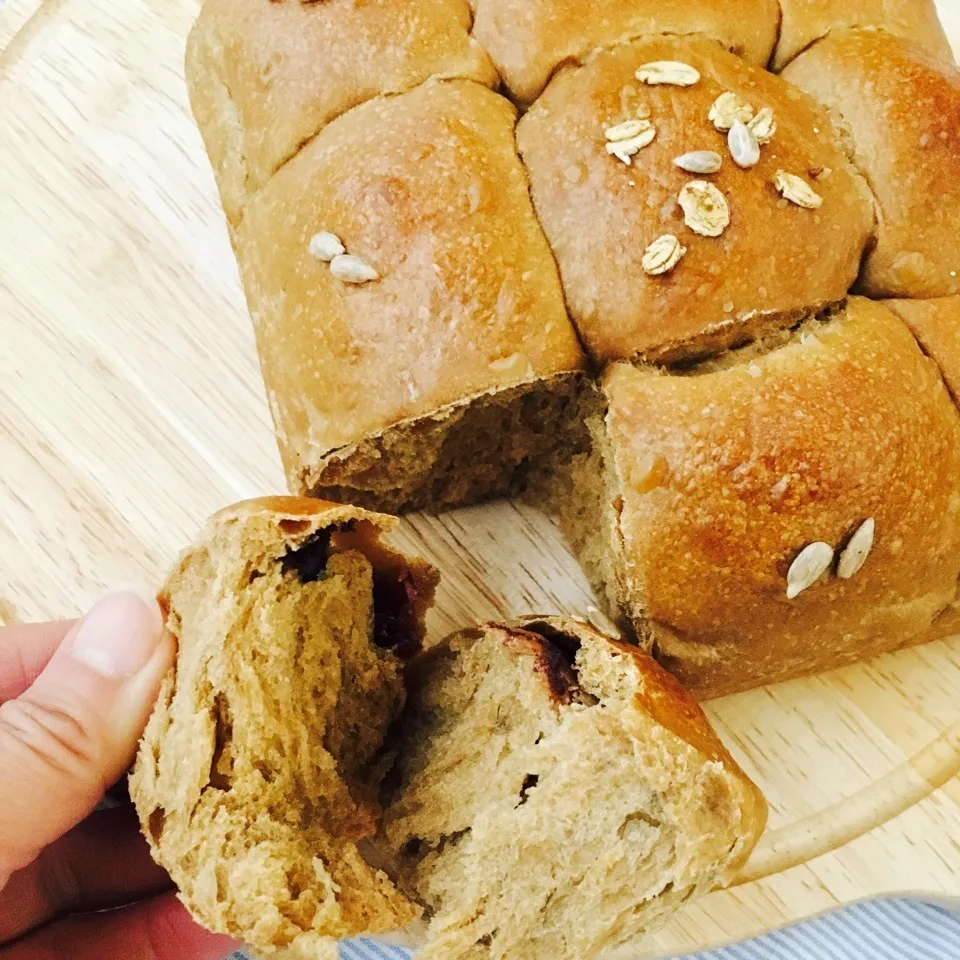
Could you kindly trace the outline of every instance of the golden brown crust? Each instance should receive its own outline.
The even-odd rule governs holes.
[[[880,208],[877,246],[867,256],[858,286],[873,297],[941,297],[960,293],[960,247],[954,214],[960,207],[960,153],[956,147],[960,134],[960,70],[909,41],[876,31],[837,30],[792,62],[782,76],[835,110],[848,123],[856,149],[855,161],[869,181]]]
[[[448,404],[582,368],[584,360],[565,309],[556,267],[534,214],[513,139],[514,109],[505,99],[470,81],[430,82],[405,95],[364,104],[331,124],[272,179],[251,205],[237,236],[237,247],[256,330],[267,393],[291,484],[309,474],[327,454],[393,425],[433,414]],[[310,256],[309,241],[319,231],[333,231],[351,253],[367,259],[382,279],[359,287],[333,278],[329,265]]]
[[[518,143],[530,173],[533,199],[560,268],[570,312],[588,349],[600,362],[641,356],[671,358],[718,348],[770,322],[785,322],[844,297],[857,275],[861,256],[874,228],[870,193],[844,156],[825,110],[774,76],[752,67],[703,39],[659,38],[627,44],[594,57],[585,67],[560,74],[518,125]],[[696,177],[675,167],[673,159],[692,150],[714,150],[725,158],[719,172],[706,178],[729,199],[730,225],[719,238],[699,236],[686,226],[677,199],[682,187]],[[755,168],[742,170],[731,161],[724,135],[707,118],[713,101],[727,90],[738,93],[756,108],[773,107],[777,130]],[[605,128],[647,112],[657,137],[626,165],[605,150]],[[633,75],[641,64],[664,59],[689,63],[702,74],[693,87],[642,86]],[[647,245],[663,234],[674,234],[689,252],[667,275],[647,276],[641,263]],[[805,177],[824,199],[820,210],[802,209],[781,199],[772,183],[779,168]],[[809,171],[830,169],[829,175],[813,182]]]
[[[717,364],[686,376],[673,376],[617,364],[603,378],[610,406],[607,425],[621,497],[620,591],[625,605],[645,618],[640,624],[664,663],[698,696],[713,696],[843,664],[917,640],[954,595],[960,560],[960,419],[935,365],[922,354],[906,327],[883,306],[853,298],[845,312],[829,323],[808,326],[795,340],[770,352]],[[875,520],[874,547],[861,571],[847,581],[831,573],[791,600],[786,599],[786,573],[802,547],[819,540],[840,549],[867,517]]]
[[[368,0],[362,3],[304,3],[297,0],[206,0],[188,42],[186,69],[190,98],[215,169],[228,219],[235,226],[249,197],[265,184],[273,173],[331,120],[371,97],[410,90],[430,77],[465,77],[492,86],[498,79],[488,57],[469,36],[471,16],[465,0]]]
[[[938,58],[952,62],[953,58],[949,42],[937,15],[935,0],[801,0],[779,0],[782,16],[779,39],[772,61],[772,69],[780,71],[796,56],[833,30],[845,28],[859,28],[878,29],[890,34],[914,40]]]
[[[887,300],[885,305],[906,323],[924,351],[938,366],[944,379],[955,399],[960,398],[960,296],[927,300],[914,301],[906,300]]]
[[[765,66],[775,43],[779,15],[776,0],[738,0],[734,10],[726,0],[700,0],[695,4],[682,0],[572,0],[477,0],[474,35],[491,55],[511,93],[522,103],[529,104],[540,95],[554,71],[561,65],[585,60],[596,48],[608,48],[640,36],[656,34],[701,35],[714,40],[754,65]]]

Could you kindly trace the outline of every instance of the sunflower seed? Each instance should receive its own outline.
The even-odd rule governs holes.
[[[700,180],[694,180],[685,185],[679,194],[679,203],[683,211],[686,225],[697,234],[708,237],[719,237],[730,223],[729,208],[725,197],[713,184]]]
[[[656,131],[651,124],[650,129],[644,130],[637,135],[628,139],[607,142],[605,146],[608,153],[616,157],[627,165],[631,165],[631,157],[647,146],[655,139]]]
[[[728,132],[728,145],[732,158],[739,167],[746,169],[754,167],[760,160],[760,147],[756,137],[749,127],[737,120]]]
[[[837,572],[842,579],[850,579],[862,568],[872,548],[875,529],[875,520],[871,517],[864,521],[854,533],[840,555]]]
[[[822,204],[822,197],[813,190],[806,181],[800,177],[778,169],[775,175],[773,183],[778,192],[789,202],[806,209],[818,209]]]
[[[648,130],[652,129],[652,125],[648,119],[631,119],[606,128],[604,132],[607,140],[613,142],[627,140],[634,138]]]
[[[674,159],[674,165],[687,172],[698,174],[711,174],[720,170],[722,163],[722,157],[714,151],[700,150],[686,153]]]
[[[337,236],[328,232],[320,232],[311,237],[308,248],[311,255],[320,261],[329,262],[338,256],[345,253],[345,247]]]
[[[330,265],[331,273],[334,277],[342,282],[352,284],[362,284],[380,279],[378,272],[364,260],[357,256],[341,254],[333,258]]]
[[[832,547],[828,544],[823,542],[814,542],[803,548],[793,561],[787,573],[787,589],[786,594],[788,599],[793,599],[816,582],[827,570],[833,561],[834,552]]]
[[[774,112],[772,108],[768,107],[763,107],[752,119],[747,122],[747,125],[761,145],[769,142],[772,138],[776,131],[777,127],[774,117]]]
[[[662,85],[691,86],[697,83],[700,79],[700,74],[696,69],[685,63],[673,61],[659,61],[644,64],[637,70],[635,75],[638,80],[649,85]]]
[[[754,108],[736,93],[729,91],[720,95],[710,107],[708,118],[717,130],[724,132],[730,129],[736,121],[747,123],[754,117]]]
[[[680,243],[677,237],[671,234],[665,234],[653,241],[646,249],[641,261],[643,269],[648,275],[655,276],[667,273],[673,269],[687,251]]]

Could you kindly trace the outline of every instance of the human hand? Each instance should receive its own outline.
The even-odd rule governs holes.
[[[0,628],[0,960],[223,960],[237,945],[196,925],[170,891],[170,879],[152,860],[132,807],[92,812],[107,791],[127,770],[175,651],[155,600],[122,590],[101,598],[83,620]]]

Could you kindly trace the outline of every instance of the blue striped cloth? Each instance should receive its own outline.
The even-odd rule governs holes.
[[[960,960],[960,916],[935,905],[913,900],[884,900],[864,903],[765,936],[755,940],[692,956],[686,960]],[[341,960],[409,960],[409,952],[359,939],[343,943],[340,948]],[[236,953],[228,960],[247,960],[243,953]]]

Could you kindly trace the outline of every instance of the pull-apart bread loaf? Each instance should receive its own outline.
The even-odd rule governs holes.
[[[932,0],[368,0],[207,0],[190,43],[187,68],[191,97],[219,182],[254,322],[269,399],[291,489],[386,509],[441,508],[503,494],[532,493],[555,510],[615,617],[703,696],[830,667],[947,632],[956,603],[958,436],[951,366],[925,345],[950,342],[960,314],[960,79]],[[930,305],[922,318],[909,307],[912,298]]]
[[[377,540],[393,520],[349,507],[291,497],[244,502],[215,516],[195,544],[183,554],[160,596],[179,649],[175,670],[165,680],[131,776],[131,793],[155,858],[169,872],[191,912],[204,925],[266,951],[289,947],[292,957],[316,958],[331,938],[393,929],[414,919],[420,910],[381,872],[366,863],[356,845],[377,830],[383,739],[404,705],[402,662],[420,647],[424,613],[431,602],[437,574],[427,564],[401,556]]]
[[[688,899],[727,881],[749,855],[765,825],[764,799],[720,744],[700,710],[671,677],[636,647],[611,640],[581,624],[550,618],[464,631],[418,657],[424,617],[437,580],[432,567],[396,553],[377,539],[391,518],[318,501],[277,498],[238,504],[216,515],[175,567],[160,597],[180,649],[141,745],[130,788],[154,856],[172,876],[186,905],[202,925],[241,938],[261,953],[316,960],[340,937],[399,930],[424,913],[429,922],[426,957],[589,959],[656,926]]]
[[[742,689],[853,660],[904,642],[926,638],[934,621],[953,602],[960,569],[960,417],[936,363],[924,354],[907,327],[887,306],[852,297],[843,311],[804,323],[799,329],[676,372],[621,363],[609,366],[602,380],[608,410],[591,423],[597,441],[592,456],[579,456],[555,490],[561,521],[611,608],[625,610],[642,639],[679,678],[701,696]],[[960,312],[939,315],[951,331],[960,329]],[[957,375],[960,355],[949,353]]]
[[[766,823],[766,806],[761,794],[722,747],[697,705],[663,669],[634,646],[608,639],[583,624],[546,617],[510,624],[488,624],[453,635],[416,663],[399,744],[399,760],[387,795],[383,835],[404,889],[425,905],[430,921],[422,960],[587,960],[637,940],[694,897],[728,880],[749,856]]]

